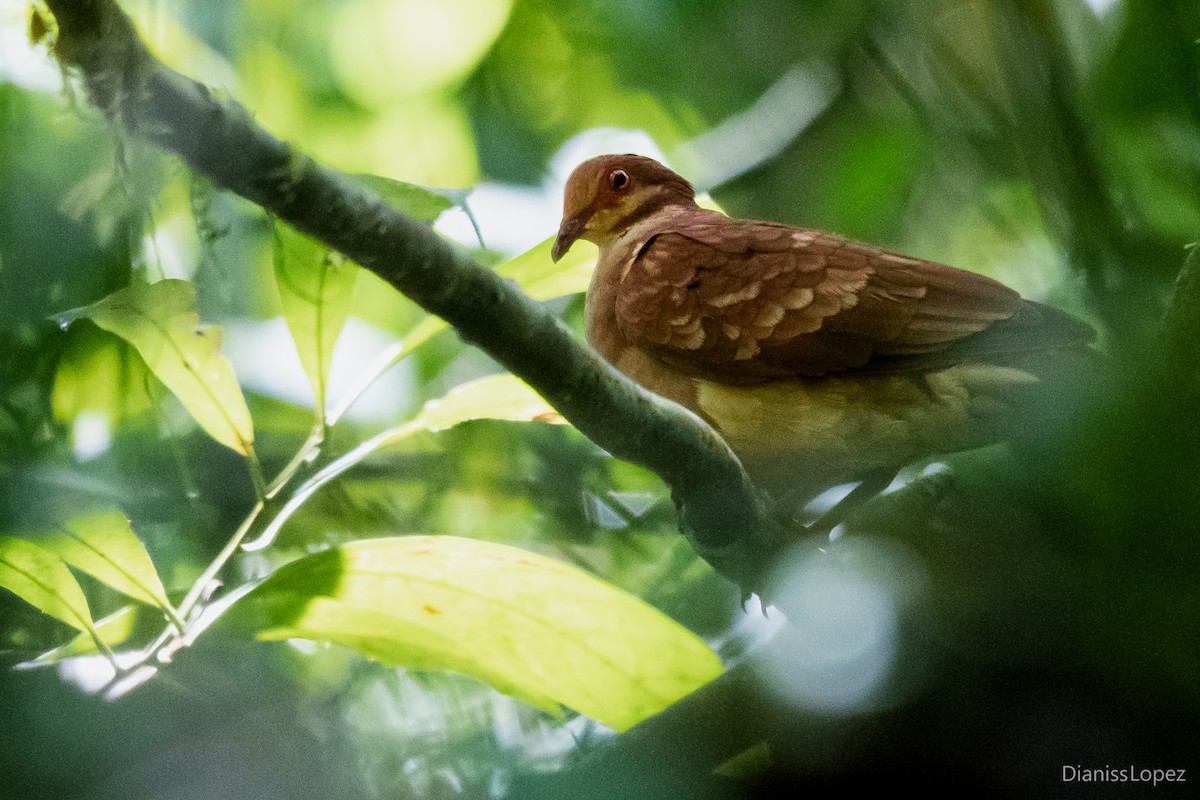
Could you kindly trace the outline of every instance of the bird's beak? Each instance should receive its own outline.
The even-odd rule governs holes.
[[[552,261],[557,262],[563,257],[577,239],[583,234],[590,212],[586,210],[563,219],[551,251]]]

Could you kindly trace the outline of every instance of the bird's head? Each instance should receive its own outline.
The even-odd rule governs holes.
[[[578,238],[601,245],[618,235],[635,222],[664,207],[674,204],[694,204],[694,190],[686,180],[653,159],[633,154],[598,156],[582,163],[573,172],[565,185],[563,218],[552,250],[552,259],[557,262]]]

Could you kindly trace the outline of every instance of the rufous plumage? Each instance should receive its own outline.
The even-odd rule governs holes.
[[[1093,330],[1065,312],[1021,298],[1017,292],[986,276],[852,241],[834,234],[765,221],[733,219],[698,206],[690,183],[658,162],[638,155],[608,155],[588,160],[575,169],[566,184],[563,219],[552,253],[556,261],[580,237],[599,246],[599,260],[586,297],[587,340],[612,364],[644,387],[679,403],[703,417],[725,438],[754,480],[785,506],[796,507],[832,485],[860,481],[859,501],[882,490],[901,467],[937,455],[981,446],[1002,439],[1022,420],[1023,396],[1062,360],[1088,355]],[[825,529],[840,519],[846,508],[823,519]]]

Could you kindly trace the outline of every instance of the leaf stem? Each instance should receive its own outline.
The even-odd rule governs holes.
[[[246,457],[250,475],[254,488],[256,497],[260,506],[263,504],[268,497],[268,489],[261,463],[253,449],[250,449]]]
[[[258,538],[245,544],[242,548],[249,553],[262,550],[270,545],[288,518],[315,492],[327,483],[357,464],[379,449],[420,429],[420,425],[414,421],[384,432],[362,443],[350,451],[331,462],[299,486],[280,510],[263,529]]]
[[[335,425],[354,403],[373,385],[375,381],[404,358],[411,350],[404,339],[390,345],[378,354],[372,362],[356,379],[354,385],[344,392],[332,409],[327,414],[326,421],[329,426]]]
[[[181,635],[186,632],[186,625],[181,615],[167,602],[158,606],[169,622],[177,631]]]
[[[274,498],[287,484],[305,464],[311,463],[319,455],[327,433],[327,425],[322,421],[318,421],[314,426],[308,438],[298,450],[289,462],[276,476],[266,488],[265,499],[269,500]]]
[[[81,620],[85,626],[88,633],[96,645],[98,649],[112,665],[116,674],[120,675],[123,671],[117,660],[114,652],[103,639],[93,624],[85,620]]]
[[[155,416],[162,438],[166,443],[178,470],[184,494],[188,501],[194,505],[198,502],[200,493],[197,485],[190,471],[181,446],[175,433],[171,428],[166,418],[162,405],[163,394],[161,390],[163,385],[152,377],[152,373],[148,372],[144,375],[144,384],[147,396],[151,398],[155,412]]]
[[[182,619],[187,620],[199,601],[207,587],[237,550],[242,541],[249,532],[265,507],[265,500],[261,497],[230,539],[198,579],[195,581],[179,607],[178,614]],[[258,476],[261,480],[261,468]]]

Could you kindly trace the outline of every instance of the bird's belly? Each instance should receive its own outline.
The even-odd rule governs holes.
[[[714,423],[757,482],[776,495],[807,499],[826,488],[863,477],[876,469],[894,469],[934,455],[981,446],[1000,439],[1018,414],[1020,388],[1037,380],[1018,369],[972,363],[929,373],[825,378],[779,381],[755,386],[732,386],[696,380],[694,409]]]

